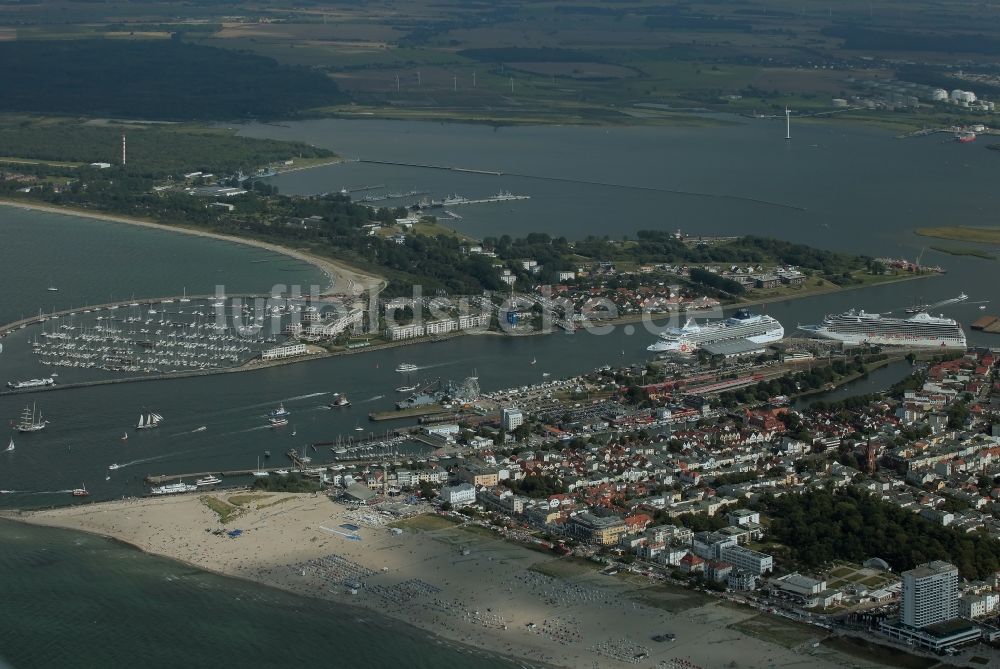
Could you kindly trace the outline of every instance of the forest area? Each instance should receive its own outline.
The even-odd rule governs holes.
[[[174,40],[82,40],[0,41],[0,59],[6,66],[0,69],[0,112],[58,114],[171,121],[204,120],[276,119],[296,116],[307,109],[346,101],[333,79],[307,68],[280,64],[271,58]]]
[[[943,560],[956,564],[962,577],[968,579],[981,579],[996,572],[1000,566],[1000,544],[985,534],[961,532],[929,521],[910,511],[880,500],[864,492],[848,489],[840,491],[815,490],[799,495],[785,495],[762,500],[762,510],[771,518],[770,539],[788,551],[789,557],[804,568],[818,568],[837,560],[860,562],[872,557],[882,558],[896,571],[906,570],[931,560]]]

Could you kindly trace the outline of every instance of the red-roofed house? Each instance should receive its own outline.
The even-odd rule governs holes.
[[[624,518],[629,533],[636,533],[644,531],[652,522],[652,518],[648,515],[644,513],[640,513],[636,514],[630,515]]]
[[[680,560],[679,569],[684,573],[703,573],[705,561],[692,553],[689,553]]]

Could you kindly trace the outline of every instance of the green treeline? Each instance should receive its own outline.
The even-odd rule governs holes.
[[[333,156],[332,152],[301,143],[239,137],[228,132],[170,126],[96,126],[65,123],[37,123],[26,122],[18,125],[0,125],[0,157],[86,163],[105,162],[119,165],[121,158],[121,134],[126,132],[128,169],[132,175],[153,178],[196,171],[210,172],[222,176],[241,170],[250,174],[260,166],[286,159],[324,157]]]
[[[690,279],[696,283],[720,290],[735,295],[741,295],[745,290],[743,285],[733,280],[707,270],[699,268],[692,268],[690,271]]]
[[[92,40],[20,41],[0,42],[0,91],[0,111],[44,113],[170,120],[272,119],[293,116],[306,109],[338,103],[345,99],[333,81],[321,73],[304,68],[281,65],[269,58],[172,40]]]
[[[790,396],[806,391],[819,389],[848,375],[866,373],[866,367],[860,357],[852,360],[834,360],[831,364],[815,367],[807,371],[782,376],[771,380],[763,381],[751,386],[721,393],[718,397],[724,406],[731,406],[756,401],[764,402],[775,396],[783,395]]]
[[[753,236],[747,236],[720,243],[693,244],[677,238],[671,232],[660,230],[639,230],[635,244],[618,244],[609,240],[591,237],[575,244],[577,252],[592,257],[614,260],[630,260],[642,263],[681,263],[704,264],[710,263],[729,264],[745,263],[757,264],[771,262],[797,266],[817,271],[824,275],[835,276],[865,268],[867,259],[859,256],[852,256],[779,240]]]
[[[930,560],[943,560],[955,564],[965,579],[983,579],[1000,569],[1000,543],[985,534],[963,532],[934,523],[914,513],[860,491],[846,489],[837,493],[827,490],[813,490],[800,495],[785,495],[762,499],[762,509],[771,519],[769,538],[785,547],[794,561],[806,568],[819,568],[835,560],[863,561],[872,557],[881,557],[896,571],[906,570]]]
[[[321,487],[318,481],[313,481],[299,476],[295,473],[284,476],[275,475],[264,478],[259,478],[255,479],[252,488],[256,490],[274,492],[290,492],[295,493],[320,491]]]
[[[852,24],[829,27],[822,29],[821,34],[844,39],[843,48],[870,51],[908,51],[954,53],[972,53],[995,54],[1000,53],[1000,40],[994,37],[982,34],[957,34],[897,31],[874,29]]]
[[[567,489],[564,483],[553,476],[535,475],[533,476],[527,476],[519,480],[508,480],[504,483],[518,495],[523,495],[532,498],[541,498],[556,494],[561,494],[565,493]]]

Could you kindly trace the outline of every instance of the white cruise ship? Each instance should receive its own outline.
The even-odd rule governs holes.
[[[784,336],[784,329],[780,322],[768,315],[753,314],[749,310],[740,309],[731,316],[721,321],[700,326],[692,318],[681,328],[672,328],[660,333],[658,341],[648,347],[647,350],[657,352],[669,351],[673,352],[692,353],[703,345],[732,340],[747,340],[761,345],[781,340]]]
[[[953,319],[932,316],[923,312],[904,318],[889,317],[852,309],[840,314],[827,316],[821,324],[802,326],[798,328],[821,338],[839,341],[852,345],[871,344],[922,347],[966,348],[966,336],[959,323]]]

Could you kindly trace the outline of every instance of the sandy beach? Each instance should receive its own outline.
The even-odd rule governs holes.
[[[506,542],[478,525],[461,526],[441,517],[422,515],[399,521],[373,508],[352,509],[321,494],[264,494],[251,501],[243,498],[240,513],[222,526],[217,515],[196,495],[117,501],[3,515],[18,521],[89,532],[123,541],[151,553],[173,558],[207,570],[251,580],[307,596],[320,597],[363,607],[408,623],[448,640],[537,664],[596,669],[630,667],[688,669],[726,667],[807,667],[815,669],[851,666],[875,666],[816,644],[824,630],[789,625],[779,619],[705,595],[669,586],[653,585],[638,575],[603,576],[589,565]],[[676,635],[675,641],[655,642],[651,637],[668,632]],[[212,496],[223,501],[244,493],[219,491]],[[236,539],[218,530],[243,530]]]
[[[125,224],[251,246],[287,256],[312,265],[322,271],[327,279],[327,284],[324,288],[325,295],[333,293],[359,295],[369,290],[380,291],[386,284],[385,279],[379,276],[370,275],[333,260],[302,251],[267,242],[229,235],[225,235],[195,228],[166,225],[138,218],[101,213],[81,209],[40,204],[16,200],[0,200],[0,206],[7,206],[49,213],[59,214]]]

